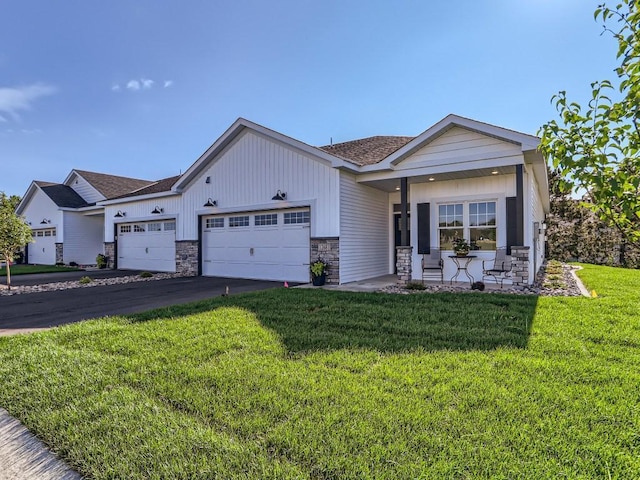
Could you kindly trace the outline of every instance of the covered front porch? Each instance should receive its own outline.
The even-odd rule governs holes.
[[[437,281],[443,284],[464,283],[469,287],[473,282],[482,281],[485,285],[524,286],[530,284],[534,276],[536,266],[532,265],[531,246],[537,244],[539,232],[531,228],[525,233],[527,204],[525,194],[528,178],[524,164],[516,164],[499,167],[395,178],[359,179],[360,183],[389,193],[390,231],[389,235],[390,259],[389,271],[395,273],[395,281],[404,284],[414,281]],[[486,275],[486,269],[493,268],[497,251],[507,252],[508,272],[498,278]],[[436,254],[442,261],[441,272],[428,271],[428,277],[423,276],[423,262]],[[457,256],[453,244],[456,238],[463,238],[471,245],[468,254],[462,258]],[[532,241],[525,242],[525,234],[532,236]]]

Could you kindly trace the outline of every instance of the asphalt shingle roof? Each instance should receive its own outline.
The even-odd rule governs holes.
[[[114,198],[139,189],[148,186],[153,183],[152,181],[119,176],[74,169],[79,174],[86,180],[107,199]]]
[[[88,205],[84,199],[70,187],[66,185],[46,182],[38,182],[36,183],[46,195],[50,197],[53,202],[59,207],[74,208],[80,208]]]
[[[167,192],[171,190],[172,185],[176,183],[180,177],[180,175],[166,178],[159,180],[137,190],[126,193],[114,198],[124,198],[133,197],[150,194],[157,193]]]
[[[405,145],[415,138],[406,136],[375,136],[341,143],[318,147],[326,152],[360,166],[377,164],[397,150]]]

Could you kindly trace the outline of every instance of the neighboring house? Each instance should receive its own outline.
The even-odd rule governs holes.
[[[16,210],[17,213],[24,216],[32,228],[34,242],[26,246],[26,263],[51,265],[58,263],[96,264],[96,255],[104,250],[104,208],[95,204],[98,201],[113,197],[150,184],[150,181],[73,169],[62,184],[33,181],[27,190]]]
[[[432,248],[442,248],[445,262],[445,279],[455,274],[453,262],[448,258],[455,235],[476,241],[479,249],[469,271],[479,279],[483,260],[493,259],[496,247],[507,247],[518,262],[514,284],[531,283],[544,258],[544,234],[542,226],[549,209],[547,170],[535,137],[451,114],[416,137],[373,137],[317,148],[243,119],[237,120],[183,175],[163,180],[116,198],[97,201],[104,210],[105,253],[113,258],[117,268],[125,268],[177,272],[190,275],[221,276],[300,282],[309,282],[309,263],[319,257],[329,261],[329,283],[345,283],[392,273],[399,270],[403,281],[421,278],[421,256]]]

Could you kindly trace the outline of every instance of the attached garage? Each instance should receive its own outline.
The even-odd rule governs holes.
[[[120,269],[141,270],[161,272],[176,272],[175,247],[175,237],[176,223],[174,219],[165,221],[125,223],[118,225],[117,266]]]
[[[202,275],[279,281],[308,282],[310,277],[309,271],[310,245],[310,212],[308,208],[271,211],[237,213],[202,217]]]
[[[52,265],[56,263],[56,228],[48,228],[46,229],[37,229],[32,231],[33,238],[34,242],[28,245],[28,255],[27,262],[31,264]]]

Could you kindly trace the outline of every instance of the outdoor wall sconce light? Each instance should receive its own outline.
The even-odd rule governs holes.
[[[41,224],[49,224],[51,221],[48,219],[44,218],[40,223]]]
[[[207,184],[210,184],[211,182],[211,177],[209,176],[207,176],[205,180],[206,185]]]
[[[494,170],[492,171],[491,172],[492,175],[497,175],[499,173],[498,170]]]
[[[155,206],[155,208],[150,212],[153,214],[159,214],[163,213],[164,209],[159,207],[160,206]]]
[[[272,197],[272,200],[277,200],[282,201],[286,199],[286,193],[281,191],[282,190],[277,190],[277,194]]]
[[[113,216],[119,218],[124,217],[126,216],[126,212],[119,210],[118,210],[116,214]]]
[[[217,206],[217,202],[216,200],[212,200],[212,198],[208,198],[206,203],[202,206],[207,207],[215,207]]]

